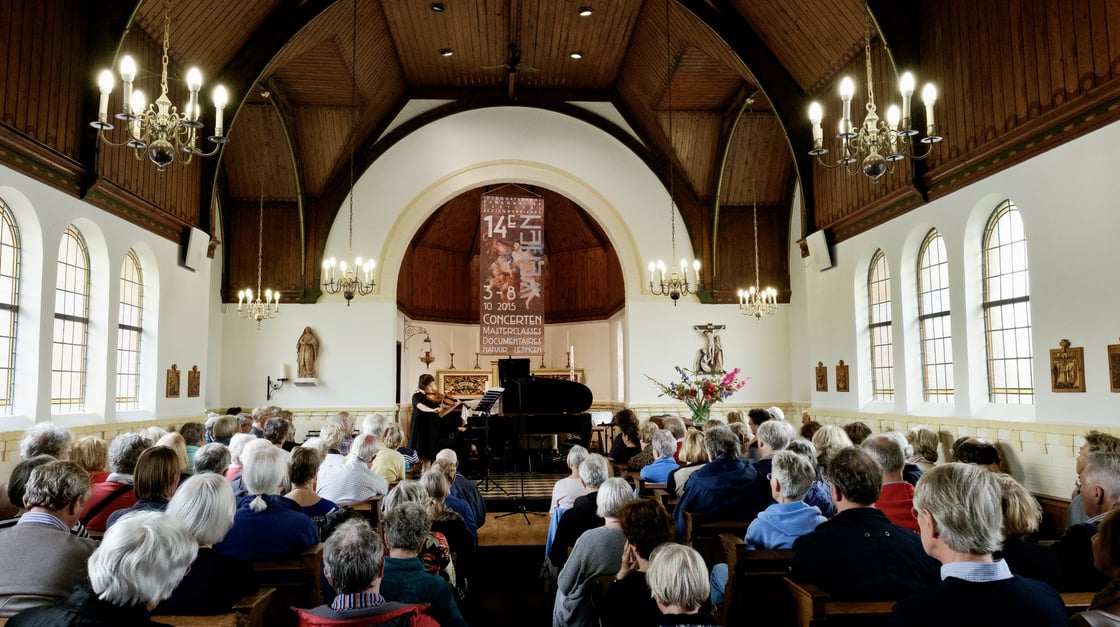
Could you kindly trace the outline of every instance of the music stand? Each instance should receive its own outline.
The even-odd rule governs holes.
[[[492,450],[490,444],[490,411],[502,396],[505,388],[495,387],[487,390],[483,396],[477,403],[473,411],[477,413],[476,418],[481,418],[484,424],[477,428],[483,430],[483,448],[485,459],[483,477],[477,483],[479,489],[489,491],[491,485],[500,491],[508,497],[513,496],[496,482],[490,478],[490,468],[492,461]]]

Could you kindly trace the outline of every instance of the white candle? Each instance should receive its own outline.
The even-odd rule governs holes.
[[[279,365],[279,378],[287,379],[289,374],[288,367],[288,363],[281,362]]]
[[[570,345],[569,348],[569,356],[572,369],[576,368],[575,367],[574,350],[574,345]]]
[[[454,337],[453,332],[452,332],[449,337],[449,344],[450,348],[449,352],[454,354]]]

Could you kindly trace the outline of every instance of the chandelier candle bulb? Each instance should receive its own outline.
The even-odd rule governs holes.
[[[213,93],[213,101],[215,108],[215,138],[222,138],[224,129],[224,109],[228,102],[228,92],[224,87],[219,85],[215,89]]]
[[[189,99],[186,111],[187,117],[193,121],[197,119],[198,94],[202,84],[202,79],[201,72],[196,68],[191,68],[188,72],[187,77],[187,81],[189,89]]]
[[[912,126],[911,121],[911,109],[912,97],[915,86],[915,77],[909,72],[905,72],[900,78],[899,85],[902,98],[902,118],[904,131],[910,131]]]
[[[841,82],[839,90],[842,102],[843,112],[843,116],[840,122],[840,137],[851,137],[855,135],[852,131],[851,114],[851,104],[855,89],[854,81],[849,77],[844,77]]]
[[[922,99],[925,106],[927,130],[927,135],[931,137],[936,136],[935,129],[934,106],[937,96],[937,90],[933,84],[929,83],[924,86],[922,92]]]
[[[98,121],[103,124],[107,121],[108,103],[109,97],[114,85],[114,78],[112,74],[109,70],[104,70],[99,74],[98,83],[100,93]]]

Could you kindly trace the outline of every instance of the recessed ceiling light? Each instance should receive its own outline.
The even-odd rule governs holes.
[[[443,3],[436,2],[429,5],[429,9],[434,12],[443,12],[447,9]]]
[[[441,48],[439,51],[440,56],[447,57],[449,57],[453,55],[453,50],[449,48]]]
[[[580,51],[572,51],[569,56],[573,59],[582,59],[584,54]]]
[[[578,13],[579,17],[587,17],[592,15],[593,11],[591,7],[585,7],[580,7]]]

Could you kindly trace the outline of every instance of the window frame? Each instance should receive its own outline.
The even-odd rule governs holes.
[[[868,326],[870,350],[872,400],[883,402],[893,402],[895,398],[894,373],[893,366],[894,357],[893,344],[893,315],[891,311],[891,278],[888,264],[883,251],[879,248],[873,256],[869,266],[867,278],[868,304]],[[884,348],[890,362],[886,365],[880,364],[877,355]],[[876,338],[885,329],[885,342],[877,343]],[[875,301],[877,292],[886,294],[885,300]],[[877,310],[886,310],[886,319],[880,319]],[[878,276],[881,267],[883,276]],[[880,385],[884,378],[887,381]]]
[[[0,310],[7,312],[9,317],[7,335],[0,334],[0,339],[5,339],[10,343],[6,356],[0,353],[0,371],[6,371],[7,386],[0,384],[0,414],[10,415],[14,412],[15,392],[15,369],[19,322],[19,283],[22,252],[20,242],[19,228],[14,215],[6,203],[0,198],[0,282],[7,280],[11,283],[10,293],[6,294],[0,293]],[[11,255],[6,253],[10,247]]]
[[[130,249],[126,254],[121,268],[120,285],[120,295],[118,307],[118,325],[115,407],[119,411],[134,411],[140,409],[139,401],[142,372],[140,368],[143,344],[143,266],[134,250]],[[122,396],[123,377],[131,377],[131,383],[128,387],[127,394]],[[135,333],[135,347],[126,347],[123,340]],[[135,311],[135,324],[126,324],[126,312]],[[133,293],[136,297],[134,303],[127,300]],[[127,365],[130,371],[122,369]]]
[[[948,256],[943,237],[937,229],[930,229],[920,246],[917,261],[917,279],[918,321],[923,393],[925,401],[932,403],[953,403],[955,395],[951,325],[951,300],[948,273]],[[930,380],[931,369],[935,375],[934,379],[943,381],[948,386],[943,388],[933,387]],[[942,306],[937,311],[927,311],[927,302],[938,301]],[[941,343],[942,361],[935,361],[935,345]],[[935,242],[938,260],[931,261],[930,248]],[[937,286],[927,285],[927,274],[931,281],[936,277]],[[941,329],[941,334],[930,335],[939,325]]]
[[[981,307],[983,314],[985,353],[989,403],[1033,405],[1036,397],[1033,374],[1032,326],[1029,303],[1030,299],[1029,266],[1027,256],[1027,240],[1021,215],[1015,203],[1008,198],[999,204],[990,216],[983,233],[981,244],[981,271],[982,293]],[[1013,264],[1016,257],[1012,248],[1018,245],[1022,247],[1022,268],[1013,267],[1011,271],[992,275],[989,259],[995,250],[1011,250],[1010,258]],[[1014,288],[1014,278],[1009,283],[1014,294],[1004,299],[1001,288],[1001,298],[993,300],[991,290],[993,280],[1016,275],[1022,273],[1024,293],[1018,294]],[[1004,218],[1018,221],[1022,235],[1021,239],[992,243],[993,235],[998,234],[1000,223]],[[1008,332],[1015,338],[1015,356],[995,355],[993,347],[993,334]],[[1013,321],[1018,322],[1016,312],[1023,311],[1027,324],[996,329],[991,328],[995,311],[1011,311]],[[1026,373],[1030,378],[1029,387],[1007,385],[1006,366],[1009,362],[1015,363],[1016,382],[1020,382],[1020,374]],[[1004,367],[1004,386],[996,387],[997,364]],[[1024,342],[1018,341],[1024,329],[1026,338]],[[1014,230],[1014,222],[1009,228]]]
[[[53,315],[54,326],[51,365],[51,414],[71,413],[84,411],[86,400],[86,378],[89,348],[89,322],[91,270],[88,247],[78,228],[71,223],[67,228],[60,243],[56,265],[59,273],[56,277],[55,304]],[[79,369],[73,369],[74,358],[70,359],[69,369],[64,369],[59,361],[66,351],[60,347],[80,347]],[[71,280],[70,269],[77,269],[84,274],[80,292],[64,289]],[[69,255],[63,256],[70,250],[65,246],[68,239],[72,239],[79,254],[77,261],[85,265],[80,266],[70,263]],[[68,294],[81,301],[81,314],[65,312]],[[67,382],[70,396],[61,396],[62,386]],[[80,334],[80,342],[64,340]],[[76,388],[73,381],[74,376],[77,380]],[[60,304],[64,311],[59,311]],[[77,390],[77,397],[72,396]],[[61,380],[66,375],[66,381]]]

